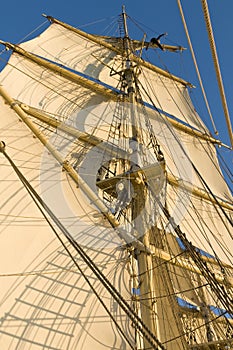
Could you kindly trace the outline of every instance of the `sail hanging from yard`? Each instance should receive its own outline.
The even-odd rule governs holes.
[[[113,46],[97,36],[88,35],[80,31],[76,33],[56,23],[52,23],[49,28],[36,38],[20,45],[23,48],[28,51],[52,61],[67,68],[75,71],[79,74],[84,74],[114,88],[119,87],[119,74],[115,73],[122,68],[122,59],[120,49]],[[170,115],[177,118],[190,125],[205,132],[207,131],[203,123],[195,111],[187,92],[185,84],[189,84],[184,81],[177,79],[161,70],[161,74],[155,67],[151,65],[144,67],[140,67],[141,74],[139,76],[139,80],[146,90],[147,94],[142,90],[142,94],[144,101],[151,104],[151,100],[148,98],[148,94],[153,97],[154,102],[157,108]],[[166,76],[162,75],[166,73]]]
[[[8,63],[0,75],[0,119],[1,139],[6,145],[8,159],[1,153],[1,176],[0,187],[1,199],[0,271],[2,298],[0,305],[0,343],[4,349],[104,349],[130,349],[142,345],[143,332],[139,330],[137,322],[129,318],[129,313],[116,302],[118,293],[139,315],[144,313],[143,306],[139,306],[139,298],[153,299],[152,314],[156,321],[156,335],[160,340],[159,349],[182,349],[226,336],[220,326],[221,321],[227,327],[232,317],[216,319],[213,313],[227,307],[218,295],[217,282],[232,291],[232,240],[231,225],[233,204],[230,193],[219,166],[214,145],[215,141],[193,107],[187,88],[188,83],[134,56],[138,92],[136,105],[130,104],[125,85],[125,55],[122,49],[122,39],[115,45],[103,37],[93,36],[53,22],[40,36],[17,46],[6,44],[13,52]],[[155,285],[148,291],[142,288],[145,270],[135,267],[139,251],[152,256],[146,268]],[[44,205],[39,205],[25,183],[24,177],[42,199]],[[96,268],[90,269],[92,260],[109,282],[98,280]],[[76,250],[75,241],[89,257],[88,264]],[[195,314],[196,340],[192,339],[191,314]],[[70,233],[71,237],[61,235],[62,227]],[[18,175],[9,163],[10,158],[19,171]],[[149,235],[149,243],[142,238],[146,230]],[[63,237],[63,247],[53,234]],[[47,205],[55,217],[48,216]],[[207,340],[208,330],[213,333]],[[213,328],[207,328],[210,322]]]

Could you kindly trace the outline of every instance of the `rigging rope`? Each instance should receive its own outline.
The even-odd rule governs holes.
[[[231,219],[223,208],[219,202],[217,197],[212,191],[194,164],[185,150],[181,143],[178,139],[176,135],[174,133],[172,129],[169,125],[169,123],[166,124],[172,133],[176,140],[180,146],[180,147],[192,166],[194,170],[200,179],[205,188],[209,191],[209,198],[213,198],[216,204],[220,209],[223,213],[230,225],[233,226],[233,223]],[[149,99],[151,103],[157,112],[161,115],[161,113],[156,106],[150,96],[144,88],[142,84],[140,84],[140,85]],[[219,214],[220,218],[222,217]],[[164,117],[163,120],[165,120]]]
[[[184,232],[181,231],[180,227],[176,224],[174,220],[169,213],[168,209],[164,207],[157,198],[157,201],[165,216],[169,222],[172,226],[178,237],[179,237],[195,263],[202,272],[203,276],[208,281],[210,286],[214,292],[218,297],[227,310],[233,314],[233,300],[229,294],[224,287],[219,285],[218,281],[216,279],[215,274],[211,272],[208,268],[207,263],[202,260],[199,252],[195,248],[188,240]]]
[[[214,274],[208,268],[207,264],[202,259],[199,252],[195,248],[187,239],[185,234],[180,230],[179,226],[175,224],[174,219],[170,215],[166,207],[163,206],[158,197],[157,199],[155,193],[155,199],[158,203],[168,221],[172,226],[178,237],[180,238],[193,260],[196,264],[209,284],[211,288],[214,293],[222,303],[225,306],[226,310],[231,310],[232,306],[232,302],[231,298],[223,287],[219,286],[219,284]],[[217,204],[219,205],[217,199],[209,187],[196,167],[193,162],[189,159],[190,163],[205,187],[207,188],[209,192],[214,198]],[[137,92],[140,98],[141,96],[139,90],[138,84],[136,83]],[[223,211],[224,214],[231,224],[233,224],[227,214]],[[182,150],[188,158],[189,158],[181,144],[180,146]],[[151,190],[153,194],[153,189],[151,189]]]
[[[232,303],[232,301],[229,297],[224,288],[220,287],[216,279],[214,274],[209,270],[207,265],[201,258],[200,253],[196,251],[195,247],[188,241],[185,234],[180,230],[179,226],[175,224],[174,219],[170,215],[167,209],[161,203],[157,197],[157,201],[167,219],[171,224],[174,230],[183,243],[193,260],[202,272],[204,276],[209,283],[212,289],[216,294],[225,306],[227,311]],[[219,206],[227,220],[233,225],[231,220],[218,202],[217,198],[211,190],[206,182],[190,158],[189,160],[193,168],[205,187],[206,187],[210,194],[215,200],[217,205]],[[181,144],[180,146],[182,150],[188,158],[189,158]],[[155,108],[156,108],[152,101],[151,101]],[[151,189],[151,190],[153,194],[153,189]],[[156,199],[156,193],[155,196]]]
[[[229,179],[232,184],[233,182],[233,173],[229,166],[227,164],[220,152],[219,152],[217,148],[217,153],[220,159],[220,162],[222,162],[222,167],[224,171],[225,171],[228,176]],[[232,190],[231,192],[233,192]]]
[[[212,115],[208,101],[204,88],[202,80],[198,66],[195,55],[190,37],[185,19],[184,14],[180,0],[177,0],[177,2],[180,12],[183,24],[188,42],[193,60],[196,71],[200,85],[202,92],[206,105],[208,111],[212,124],[215,134],[218,135],[218,131],[217,131],[215,123]]]
[[[200,325],[196,327],[191,330],[189,330],[183,333],[182,335],[187,335],[191,333],[191,334],[197,330],[203,327],[203,324]],[[215,317],[215,319],[211,320],[208,321],[208,324],[210,324],[214,322],[223,316],[224,316],[225,312]],[[180,337],[178,336],[176,337],[175,337],[164,342],[166,344],[172,342]],[[232,339],[226,339],[226,343],[231,343],[232,341]],[[195,350],[195,346],[199,346],[198,345],[197,343],[194,347]],[[205,345],[208,345],[208,343],[205,343]],[[209,348],[208,346],[207,348]]]
[[[197,62],[193,48],[189,33],[187,25],[185,19],[184,14],[180,0],[177,0],[177,2],[180,12],[181,17],[186,35],[191,53],[196,71],[200,85],[201,89],[206,105],[214,130],[214,132],[217,136],[218,134],[218,132],[215,125],[214,120],[212,115],[207,97],[205,91],[202,81],[201,75],[199,70]]]
[[[214,63],[217,79],[219,87],[220,93],[221,98],[224,112],[228,130],[230,140],[232,148],[233,148],[233,135],[231,123],[226,99],[224,89],[218,58],[212,27],[208,7],[207,0],[201,0],[207,30],[211,49],[211,51]]]
[[[19,178],[38,207],[49,225],[76,266],[94,293],[105,309],[108,314],[127,342],[129,342],[126,336],[109,310],[80,267],[66,245],[61,238],[48,218],[45,213],[46,212],[55,224],[61,231],[67,239],[68,241],[79,254],[83,260],[114,299],[133,323],[136,328],[145,338],[151,345],[154,350],[167,350],[150,330],[143,321],[116,289],[89,257],[83,249],[73,238],[55,215],[46,204],[20,171],[8,154],[6,153],[4,142],[0,142],[0,150],[9,162]]]
[[[12,160],[2,148],[2,143],[1,141],[0,150],[4,155],[9,162],[31,197],[42,214],[50,227],[73,262],[97,298],[102,305],[117,328],[129,345],[132,350],[134,347],[130,342],[127,336],[123,331],[110,311],[98,293],[95,289],[90,281],[81,268],[79,263],[78,264],[66,245],[44,212],[45,210],[50,217],[56,224],[56,225],[60,226],[60,223],[53,213],[50,210],[30,184],[19,170]],[[73,239],[67,235],[68,232],[65,233],[62,231],[67,239],[71,244],[74,247],[72,243]],[[60,228],[62,230],[62,223]]]
[[[46,20],[44,21],[33,30],[26,35],[18,42],[16,43],[18,44],[22,44],[20,43],[27,41],[25,40],[29,40],[28,38],[32,36],[33,34],[34,36],[34,33],[39,31],[39,29],[40,29],[48,23],[48,21]]]

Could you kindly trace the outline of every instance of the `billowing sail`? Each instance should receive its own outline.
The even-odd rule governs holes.
[[[183,349],[201,347],[204,343],[229,345],[232,317],[229,302],[233,284],[231,216],[233,207],[231,195],[218,164],[213,138],[192,105],[187,88],[188,83],[140,59],[126,48],[122,39],[117,40],[115,45],[103,37],[93,36],[71,28],[56,21],[50,25],[39,37],[17,46],[5,43],[13,52],[7,65],[1,73],[0,103],[1,155],[1,214],[0,257],[1,263],[0,344],[5,349],[125,349],[136,348]]]
[[[28,42],[19,45],[26,50],[70,69],[74,70],[79,74],[84,74],[101,82],[116,88],[119,84],[119,76],[116,72],[122,68],[122,59],[118,48],[110,45],[101,38],[90,36],[80,31],[74,32],[56,23],[52,23],[51,26],[38,37]],[[142,65],[137,73],[139,73],[139,83],[143,86],[142,95],[145,102],[151,104],[151,98],[153,95],[153,101],[158,109],[179,119],[205,132],[207,130],[195,111],[188,94],[184,81],[175,80],[171,79],[173,75],[163,76],[164,71],[154,71],[153,66],[145,67]],[[98,43],[94,42],[95,38]]]

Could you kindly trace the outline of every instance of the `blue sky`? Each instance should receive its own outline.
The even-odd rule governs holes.
[[[124,0],[126,1],[88,0],[81,1],[73,0],[62,1],[58,0],[10,0],[1,2],[0,39],[16,43],[22,41],[24,37],[30,33],[46,20],[40,15],[44,13],[50,15],[70,24],[92,33],[107,34],[103,31],[121,12],[122,3],[126,6],[126,10],[130,17],[140,23],[149,38],[167,31],[166,43],[182,45],[188,48],[176,0]],[[219,138],[225,143],[229,144],[229,139],[227,135],[226,125],[220,99],[205,26],[200,0],[183,0],[182,3],[198,63],[209,102],[219,133]],[[233,0],[209,0],[209,8],[213,26],[222,74],[229,108],[230,116],[233,112],[233,101],[232,97],[233,91],[233,24],[232,20],[233,6]],[[150,59],[156,64],[161,66],[168,65],[169,70],[191,82],[197,87],[191,94],[196,108],[209,128],[213,132],[205,106],[201,97],[199,85],[192,62],[190,53],[187,49],[182,55],[178,54],[158,52],[150,52]],[[140,40],[144,33],[135,27],[130,28],[130,36]],[[228,166],[232,167],[232,160],[228,151],[222,150],[228,161]],[[4,62],[0,62],[1,68]]]

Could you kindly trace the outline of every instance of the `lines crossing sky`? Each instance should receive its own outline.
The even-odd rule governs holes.
[[[1,5],[0,40],[16,43],[26,40],[34,35],[34,29],[41,26],[41,30],[46,29],[46,19],[41,15],[45,13],[81,29],[94,34],[108,34],[109,30],[113,28],[113,24],[122,10],[122,5],[125,5],[127,13],[130,17],[129,33],[132,38],[141,40],[145,32],[147,40],[162,33],[169,33],[161,39],[165,44],[176,45],[181,45],[187,48],[183,53],[177,53],[163,52],[159,50],[148,50],[148,59],[153,63],[191,82],[196,88],[191,91],[193,102],[198,112],[213,134],[213,128],[206,108],[192,60],[176,0],[149,0],[139,1],[125,0],[123,4],[119,1],[110,2],[106,0],[88,0],[84,1],[70,0],[65,1],[57,0],[20,0],[4,1]],[[219,137],[223,143],[230,144],[212,59],[201,5],[201,1],[182,1],[183,8],[187,24],[206,93],[214,120],[219,133]],[[220,1],[210,0],[209,7],[226,95],[230,116],[233,112],[233,71],[232,67],[233,47],[232,39],[233,27],[232,17],[233,9],[233,0]],[[221,150],[223,157],[227,159],[228,165],[232,170],[232,156],[230,150]],[[0,69],[4,66],[5,55],[0,55]],[[5,49],[1,44],[0,49]]]

